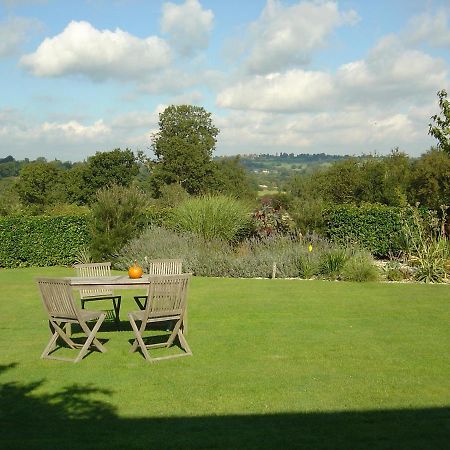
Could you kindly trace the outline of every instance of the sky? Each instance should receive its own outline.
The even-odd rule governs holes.
[[[430,117],[439,112],[437,91],[450,88],[450,0],[155,0],[0,0],[0,158],[11,155],[18,159],[44,157],[50,160],[81,161],[97,152],[128,148],[142,151],[151,157],[151,137],[158,129],[159,114],[169,105],[190,104],[205,107],[220,130],[214,155],[277,153],[323,153],[340,155],[387,154],[396,148],[412,156],[423,154],[437,142],[427,134]]]

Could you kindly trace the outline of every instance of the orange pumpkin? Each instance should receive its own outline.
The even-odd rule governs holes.
[[[136,260],[135,260],[133,265],[129,268],[128,273],[129,277],[133,279],[137,279],[142,277],[143,273],[143,272],[142,268],[138,265]]]

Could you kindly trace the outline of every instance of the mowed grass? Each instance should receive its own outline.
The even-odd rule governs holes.
[[[450,430],[450,287],[443,285],[352,283],[320,281],[193,278],[189,294],[189,340],[194,356],[150,364],[138,353],[129,354],[132,333],[126,321],[126,312],[135,308],[132,291],[122,290],[122,331],[116,331],[112,323],[104,326],[98,336],[106,340],[107,354],[93,352],[78,364],[38,359],[50,335],[35,281],[36,276],[73,276],[71,268],[0,269],[0,335],[1,351],[0,448],[72,449],[125,448],[135,449],[160,448],[208,449],[335,448],[350,449],[371,448],[414,449],[447,448]]]

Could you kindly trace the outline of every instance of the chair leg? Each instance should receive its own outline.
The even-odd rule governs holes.
[[[146,324],[146,322],[142,321],[140,328],[138,329],[137,325],[134,319],[130,313],[128,317],[133,330],[136,337],[135,341],[134,341],[130,350],[130,353],[135,352],[138,346],[141,347],[144,356],[147,360],[151,360],[151,358],[149,354],[146,346],[142,338],[142,334],[145,330]]]
[[[106,349],[101,343],[95,336],[101,325],[106,316],[106,315],[103,311],[100,316],[92,330],[89,327],[86,322],[81,322],[80,320],[80,325],[83,330],[89,339],[92,336],[91,340],[93,344],[98,350],[102,352],[106,352]]]
[[[147,297],[141,296],[135,296],[134,298],[136,303],[138,306],[140,310],[145,310],[146,307]],[[145,299],[144,303],[141,302],[141,299]]]
[[[49,354],[56,348],[56,344],[58,337],[61,337],[63,340],[71,349],[75,349],[76,347],[75,343],[70,339],[64,331],[64,326],[62,327],[55,321],[49,320],[49,327],[53,333],[50,339],[41,356],[42,359],[60,359],[56,358],[49,357]],[[65,322],[65,326],[69,325]]]
[[[121,298],[119,295],[118,297],[114,297],[112,298],[114,311],[115,317],[115,321],[118,329],[120,329],[120,312],[121,302]]]
[[[79,362],[85,355],[88,351],[92,343],[98,350],[102,352],[106,352],[106,349],[95,337],[96,334],[106,316],[106,314],[102,312],[94,327],[93,326],[92,331],[85,322],[80,321],[80,325],[87,335],[87,338],[84,344],[74,362]]]

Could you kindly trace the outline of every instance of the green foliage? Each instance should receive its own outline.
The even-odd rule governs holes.
[[[327,278],[335,279],[339,278],[347,261],[349,260],[350,255],[346,248],[341,247],[337,246],[331,246],[330,248],[324,250],[321,256],[320,265],[320,274]]]
[[[165,109],[159,116],[159,131],[152,136],[152,148],[158,160],[154,165],[152,177],[157,193],[163,184],[180,183],[189,194],[196,194],[209,191],[214,182],[215,166],[211,159],[219,129],[213,125],[210,113],[201,107],[186,105],[176,106],[172,105]]]
[[[172,208],[186,201],[190,196],[186,191],[179,183],[173,183],[168,185],[162,185],[160,189],[160,196],[156,200],[156,205],[161,208]]]
[[[223,157],[217,160],[213,161],[216,167],[215,174],[215,186],[213,186],[212,190],[231,196],[238,198],[256,198],[257,188],[257,183],[253,176],[242,166],[240,156],[234,157]]]
[[[15,177],[19,175],[20,167],[20,163],[14,159],[10,154],[9,156],[8,156],[4,158],[0,158],[0,179],[10,177]]]
[[[22,206],[15,184],[15,178],[5,178],[0,180],[0,216],[6,216],[11,215],[18,214],[22,211]]]
[[[171,218],[173,227],[177,230],[188,231],[196,234],[206,239],[220,239],[229,242],[235,241],[248,231],[250,224],[249,206],[242,201],[222,195],[206,195],[199,197],[191,198],[175,207],[172,212]]]
[[[361,206],[345,205],[340,205],[333,207],[328,210],[328,220],[327,235],[332,241],[344,246],[350,243],[356,244],[362,248],[369,250],[373,254],[380,257],[385,257],[391,254],[398,254],[403,248],[403,240],[401,212],[401,208],[378,205],[372,205],[366,204]]]
[[[407,267],[403,265],[397,260],[391,260],[384,266],[384,274],[385,278],[389,281],[394,281],[399,282],[404,280],[410,278],[410,272]]]
[[[96,200],[96,193],[99,189],[110,186],[115,185],[127,187],[131,184],[139,169],[135,156],[131,150],[128,149],[122,150],[118,148],[108,152],[97,152],[95,155],[88,158],[86,163],[77,164],[69,173],[68,184],[69,197],[71,202],[75,202],[79,204],[89,204]]]
[[[89,244],[87,216],[58,216],[52,217],[42,216],[34,217],[10,217],[0,218],[0,267],[41,266],[64,265],[71,264],[76,260],[76,256],[80,248]]]
[[[288,236],[276,235],[265,238],[250,238],[233,247],[222,240],[214,239],[205,239],[198,235],[187,232],[179,232],[157,227],[152,227],[145,230],[141,235],[124,246],[116,260],[116,267],[126,270],[132,260],[136,260],[145,267],[145,259],[176,258],[183,258],[183,270],[202,276],[229,277],[256,277],[271,278],[275,262],[277,278],[296,277],[306,278],[319,277],[330,279],[341,279],[344,268],[343,259],[347,262],[353,254],[358,254],[350,249],[341,249],[315,236],[299,240]],[[363,282],[364,278],[359,272],[355,275],[348,274],[348,278]],[[312,241],[312,251],[307,248]]]
[[[377,281],[379,278],[379,271],[372,256],[369,252],[357,251],[347,260],[343,267],[341,277],[343,280],[350,281],[364,282],[371,281]]]
[[[33,205],[39,208],[59,202],[65,201],[65,190],[60,188],[63,184],[63,175],[62,171],[55,163],[41,162],[34,162],[23,166],[20,172],[20,176],[17,182],[17,190],[21,201],[26,205]]]
[[[440,222],[435,212],[429,210],[422,215],[417,207],[411,207],[407,210],[411,213],[403,221],[403,230],[406,237],[407,249],[408,255],[416,267],[414,277],[419,281],[430,283],[438,283],[444,281],[446,273],[447,262],[450,256],[450,247],[448,239],[443,233],[446,216],[445,215],[445,207],[442,208],[442,217]]]
[[[85,245],[79,248],[75,256],[75,258],[74,262],[77,264],[87,264],[93,262],[91,252],[89,247]]]
[[[73,216],[86,215],[90,214],[90,209],[86,206],[80,206],[75,204],[61,203],[56,203],[53,205],[49,205],[44,208],[44,215],[53,216]]]
[[[352,158],[335,162],[331,166],[322,168],[311,174],[300,174],[292,177],[285,185],[286,192],[294,198],[292,214],[302,230],[319,230],[323,224],[320,220],[321,209],[327,204],[349,204],[378,203],[390,206],[403,206],[407,205],[412,176],[412,165],[408,156],[395,148],[389,156],[383,157],[368,156],[364,158]],[[315,219],[308,219],[309,215]]]
[[[412,205],[419,202],[422,206],[439,211],[441,205],[445,204],[450,205],[450,154],[434,149],[432,149],[423,155],[414,163],[413,168],[410,195]]]
[[[146,223],[145,213],[146,201],[145,197],[141,191],[135,187],[127,187],[116,185],[99,190],[96,196],[97,201],[92,207],[92,219],[90,229],[91,229],[92,243],[91,250],[93,259],[99,261],[107,259],[112,259],[118,250],[130,240],[141,232],[143,227]]]
[[[439,100],[440,113],[432,116],[431,118],[433,122],[429,124],[429,134],[438,140],[438,147],[448,154],[450,154],[450,103],[447,99],[447,92],[443,89],[437,93]]]
[[[360,199],[361,195],[364,190],[364,185],[365,179],[359,161],[355,158],[338,161],[328,168],[318,171],[312,178],[317,190],[330,202],[337,204],[354,203],[356,199]]]

